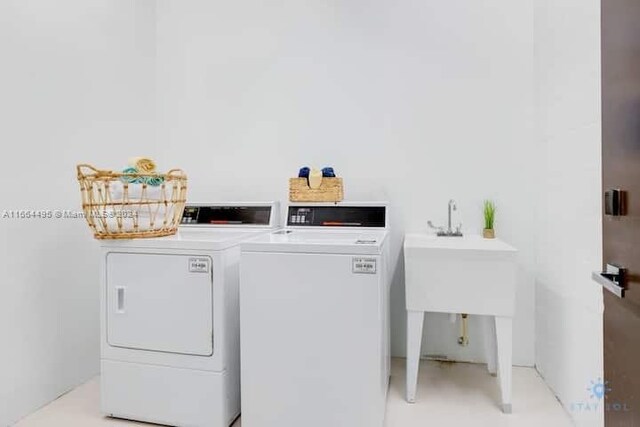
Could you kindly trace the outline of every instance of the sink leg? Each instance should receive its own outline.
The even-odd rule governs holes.
[[[501,390],[502,406],[503,413],[512,413],[512,403],[511,399],[512,395],[512,319],[507,317],[496,317],[495,321],[498,361],[498,378]]]
[[[406,378],[406,397],[408,403],[415,403],[421,348],[424,312],[418,311],[407,311],[407,355]]]
[[[497,358],[496,337],[496,333],[494,316],[486,316],[483,318],[484,328],[484,340],[485,354],[487,362],[487,367],[490,374],[494,376],[497,375]]]

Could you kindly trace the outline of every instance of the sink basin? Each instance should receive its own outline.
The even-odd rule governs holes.
[[[406,234],[404,243],[406,286],[406,304],[408,310],[450,313],[463,313],[485,315],[512,316],[514,311],[516,274],[515,259],[518,250],[499,239],[485,239],[478,235],[468,235],[461,237],[442,237],[426,234]]]

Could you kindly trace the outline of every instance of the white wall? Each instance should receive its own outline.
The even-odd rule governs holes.
[[[0,2],[0,142],[4,183],[0,187],[0,211],[28,209],[78,209],[80,201],[75,175],[75,163],[85,161],[104,166],[116,165],[133,152],[143,152],[153,141],[154,40],[155,24],[152,2],[85,0],[8,0]],[[0,217],[0,302],[0,426],[8,425],[97,373],[99,369],[98,291],[96,246],[82,220],[12,220]]]
[[[600,56],[600,0],[536,0],[535,5],[535,54],[537,106],[536,123],[539,150],[537,230],[536,355],[537,368],[577,423],[582,426],[597,426],[603,423],[603,411],[579,411],[578,403],[593,402],[587,389],[591,381],[603,377],[602,306],[601,288],[591,281],[590,274],[601,267],[601,147]]]
[[[520,248],[521,276],[515,332],[515,363],[532,366],[534,351],[534,210],[533,69],[533,11],[531,2],[454,0],[446,2],[364,0],[315,2],[246,0],[233,2],[185,1],[81,1],[12,0],[0,3],[0,51],[4,52],[0,74],[0,127],[5,175],[19,178],[0,188],[1,209],[76,209],[79,202],[74,170],[75,162],[84,161],[115,168],[134,153],[154,156],[163,167],[182,166],[190,175],[190,199],[286,199],[286,181],[301,165],[334,166],[345,179],[348,199],[390,200],[392,207],[394,258],[397,266],[393,294],[393,353],[404,354],[404,313],[403,266],[400,250],[403,232],[425,230],[427,218],[444,223],[448,198],[458,199],[466,232],[480,232],[482,199],[490,197],[498,201],[498,235]],[[8,424],[96,373],[98,368],[97,249],[82,220],[5,220],[0,220],[0,265],[3,308],[0,312],[0,425]],[[459,360],[482,360],[480,337],[472,321],[471,347],[462,350],[456,343],[457,330],[441,316],[428,316],[426,354],[444,354]]]
[[[190,176],[190,199],[287,199],[287,181],[301,165],[332,166],[345,178],[347,199],[391,201],[395,271],[393,294],[393,354],[404,354],[405,334],[403,267],[400,250],[404,231],[425,231],[428,218],[444,224],[449,197],[458,200],[467,233],[481,231],[481,201],[493,197],[498,205],[497,234],[521,249],[522,275],[518,290],[514,362],[533,366],[534,356],[534,189],[532,122],[533,88],[533,10],[531,2],[454,0],[444,2],[369,0],[306,2],[291,0],[272,2],[249,0],[227,2],[158,0],[157,15],[158,146],[146,154],[156,157],[165,167],[181,166]],[[425,354],[444,354],[459,360],[483,360],[481,338],[472,319],[470,348],[457,347],[457,328],[447,323],[446,316],[428,317]]]

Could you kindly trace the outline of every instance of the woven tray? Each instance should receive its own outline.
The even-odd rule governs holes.
[[[289,181],[289,200],[292,202],[339,202],[344,199],[343,178],[323,178],[320,188],[316,189],[311,189],[308,185],[307,178],[291,178]]]

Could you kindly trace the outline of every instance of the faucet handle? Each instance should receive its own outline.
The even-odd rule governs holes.
[[[427,223],[427,224],[430,228],[441,232],[444,231],[444,227],[442,226],[435,226],[431,220],[430,219]]]

